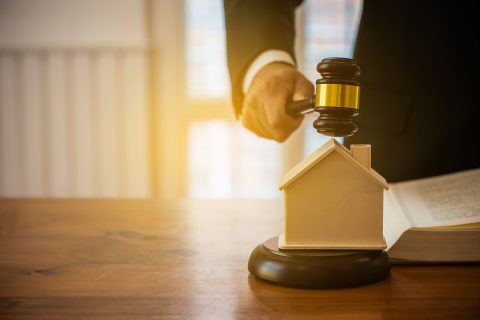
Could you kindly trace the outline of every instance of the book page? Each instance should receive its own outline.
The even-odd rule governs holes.
[[[402,212],[402,210],[399,205],[396,201],[392,191],[390,190],[384,192],[383,219],[383,232],[385,240],[387,244],[386,250],[389,250],[397,241],[403,233],[411,227],[410,223]]]
[[[412,227],[417,227],[421,228],[425,227],[444,226],[480,222],[480,169],[470,170],[423,179],[414,180],[400,183],[392,184],[391,187],[395,199]]]

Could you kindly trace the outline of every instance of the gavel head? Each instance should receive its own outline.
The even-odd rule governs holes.
[[[360,85],[358,81],[360,74],[360,69],[355,60],[346,58],[325,58],[317,66],[317,71],[321,74],[322,78],[316,81],[315,111],[319,113],[319,117],[314,121],[313,126],[319,133],[329,136],[351,136],[358,130],[358,126],[354,119],[359,113],[359,105]]]

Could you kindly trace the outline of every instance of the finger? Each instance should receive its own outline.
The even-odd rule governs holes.
[[[273,139],[273,137],[268,130],[266,130],[265,126],[260,122],[257,116],[253,111],[252,113],[252,109],[247,107],[248,108],[244,108],[244,110],[240,116],[240,121],[245,128],[246,128],[258,136],[261,137],[268,139]]]
[[[244,115],[242,124],[250,130],[262,137],[270,139],[274,139],[274,135],[272,134],[272,130],[269,125],[266,117],[264,105],[265,98],[270,94],[266,93],[267,89],[261,86],[257,86],[257,87],[249,91],[246,96],[244,102],[244,106],[243,111]]]
[[[295,81],[294,92],[293,90],[292,100],[295,101],[302,100],[311,97],[314,93],[314,87],[312,83],[301,74],[297,74]]]
[[[287,102],[289,99],[289,95],[288,90],[284,89],[279,89],[272,95],[266,100],[264,108],[266,114],[266,118],[268,122],[268,127],[275,140],[282,142],[286,140],[290,135],[294,131],[299,127],[303,119],[303,116],[296,117],[292,117],[286,113],[285,107]]]

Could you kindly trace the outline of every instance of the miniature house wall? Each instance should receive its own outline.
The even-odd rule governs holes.
[[[284,234],[279,237],[279,249],[384,249],[386,245],[383,236],[383,189],[388,189],[388,185],[384,178],[370,168],[370,145],[351,145],[352,152],[332,138],[330,140],[285,174],[281,181],[280,189],[284,191]]]

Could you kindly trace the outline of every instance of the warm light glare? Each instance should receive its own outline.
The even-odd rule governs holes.
[[[205,197],[224,198],[235,197],[258,198],[270,198],[279,196],[278,185],[280,173],[281,148],[278,143],[257,137],[236,123],[219,120],[211,120],[213,121],[193,123],[190,128],[189,135],[189,194],[194,197]]]
[[[279,197],[278,184],[281,174],[306,154],[317,148],[324,140],[311,126],[312,117],[308,117],[304,129],[290,145],[284,145],[258,137],[243,128],[234,117],[230,99],[230,83],[227,71],[223,0],[147,1],[117,1],[113,11],[108,1],[50,0],[48,5],[41,1],[2,1],[0,20],[0,196],[21,197],[197,197],[220,198],[240,197],[249,198],[272,198]],[[298,56],[301,68],[313,82],[318,76],[314,68],[322,58],[328,56],[350,56],[361,0],[306,0],[302,5],[303,27],[296,32],[302,35],[303,56]]]

